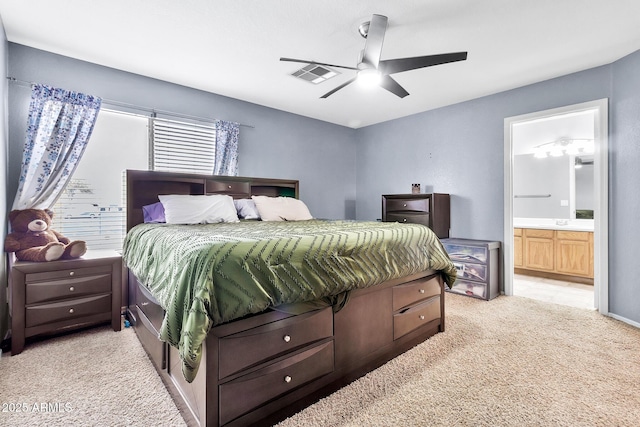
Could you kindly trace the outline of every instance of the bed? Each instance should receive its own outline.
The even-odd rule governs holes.
[[[308,219],[297,221],[271,221],[245,220],[213,224],[181,225],[144,222],[143,208],[157,203],[160,195],[225,195],[237,200],[249,200],[253,196],[267,196],[270,201],[287,195],[293,202],[298,196],[298,180],[196,175],[128,170],[127,175],[127,234],[123,256],[128,270],[128,317],[142,344],[189,425],[271,425],[325,396],[444,329],[444,287],[453,283],[456,271],[437,238],[425,225]]]

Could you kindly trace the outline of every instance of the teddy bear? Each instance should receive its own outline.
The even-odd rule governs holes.
[[[86,243],[82,241],[72,241],[58,232],[50,228],[54,212],[48,209],[26,209],[10,211],[9,220],[12,232],[5,237],[5,252],[15,252],[17,260],[42,262],[63,259],[79,258],[86,253]]]

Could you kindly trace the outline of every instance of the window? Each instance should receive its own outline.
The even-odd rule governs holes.
[[[141,116],[107,110],[103,108],[99,114],[89,143],[79,165],[70,181],[53,208],[54,213],[53,228],[72,240],[85,240],[89,249],[121,249],[126,225],[126,202],[124,175],[126,169],[148,169],[149,162],[148,147],[148,117]]]
[[[208,174],[213,174],[216,143],[215,125],[204,125],[152,118],[152,128],[153,170]]]

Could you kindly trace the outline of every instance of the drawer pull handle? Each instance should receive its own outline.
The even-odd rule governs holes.
[[[407,207],[407,204],[405,203],[404,202],[403,207]]]
[[[228,185],[228,188],[230,189],[233,187],[230,185]]]
[[[142,301],[141,306],[143,306],[143,307],[148,305],[149,303],[150,302],[145,302],[147,301],[143,302]]]
[[[70,276],[74,276],[75,272],[74,274],[74,271],[70,271],[69,274]]]
[[[425,316],[423,315],[419,315],[419,319],[422,320],[426,319],[425,318]]]
[[[71,292],[75,291],[75,289],[72,285],[69,289],[70,293]]]
[[[422,294],[426,293],[425,292],[425,290],[423,289],[419,289],[419,293]]]
[[[407,222],[407,219],[405,218],[403,218],[403,222]]]
[[[288,343],[289,341],[290,343],[291,339],[290,335],[285,335],[283,338],[284,341]]]
[[[286,383],[290,383],[292,381],[292,377],[288,375],[284,377],[284,380]]]
[[[69,311],[69,313],[73,314],[74,313],[74,309],[72,308],[70,308]]]

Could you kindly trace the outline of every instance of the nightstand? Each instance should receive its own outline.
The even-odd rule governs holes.
[[[440,239],[449,237],[450,221],[450,194],[436,193],[426,194],[420,193],[418,194],[396,194],[382,195],[382,221],[387,222],[413,223],[422,224],[430,227]]]
[[[121,331],[122,258],[116,251],[96,250],[87,252],[82,258],[47,262],[34,262],[16,261],[11,263],[10,280],[12,323],[11,355],[22,353],[26,338],[38,335],[75,329],[95,324],[110,322],[114,331]]]

